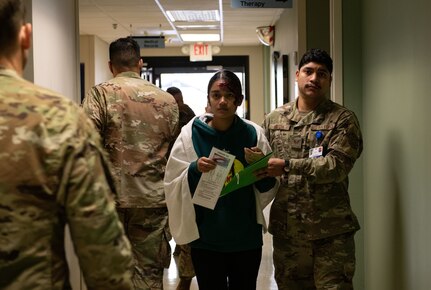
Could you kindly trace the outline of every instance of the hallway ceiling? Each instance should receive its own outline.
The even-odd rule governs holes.
[[[109,43],[120,37],[131,36],[165,36],[165,46],[170,47],[187,45],[195,42],[182,41],[177,35],[181,33],[220,33],[222,37],[221,41],[205,42],[221,46],[254,46],[260,44],[256,31],[256,27],[274,25],[284,10],[283,8],[231,8],[231,0],[79,0],[79,23],[81,35],[94,35]],[[206,12],[202,14],[197,14],[186,15],[189,21],[182,21],[169,22],[162,10],[167,11],[201,10]],[[210,22],[208,18],[200,19],[201,15],[207,17],[221,13],[218,21]],[[185,16],[181,12],[176,16]]]

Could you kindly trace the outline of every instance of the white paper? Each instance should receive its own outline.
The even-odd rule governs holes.
[[[217,162],[217,166],[212,170],[208,172],[202,174],[192,199],[193,203],[210,209],[214,209],[223,187],[228,174],[235,159],[235,156],[219,149],[213,147],[210,153],[209,157]]]

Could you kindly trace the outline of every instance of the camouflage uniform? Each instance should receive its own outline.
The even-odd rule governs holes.
[[[276,281],[280,289],[315,289],[314,286],[308,287],[301,283],[307,279],[319,289],[349,289],[354,271],[354,252],[353,235],[360,227],[357,219],[351,208],[348,192],[348,174],[362,151],[362,138],[358,122],[353,112],[329,100],[325,100],[315,110],[304,116],[299,113],[295,101],[278,108],[269,114],[265,119],[263,126],[274,153],[274,157],[290,160],[289,172],[282,176],[282,184],[271,208],[270,215],[269,230],[274,236],[274,257]],[[334,275],[334,279],[325,286],[318,286],[323,283],[316,270],[313,277],[313,264],[307,273],[298,272],[298,265],[303,265],[310,262],[312,249],[316,260],[314,267],[320,266],[320,273],[327,271],[328,275]],[[309,158],[309,150],[323,145],[323,157]],[[331,244],[335,247],[317,252],[320,244]],[[338,284],[334,281],[338,278],[337,273],[343,276],[344,282]],[[341,257],[343,252],[350,254],[341,260],[333,257]],[[317,257],[323,262],[317,265]],[[309,260],[301,263],[307,256]]]
[[[167,150],[176,133],[178,121],[178,107],[173,97],[147,81],[140,78],[136,72],[122,72],[112,79],[94,87],[89,91],[83,103],[86,112],[94,122],[100,132],[114,168],[116,181],[120,189],[118,206],[120,214],[124,222],[126,233],[132,243],[135,261],[135,272],[133,278],[135,289],[162,289],[163,273],[164,267],[169,267],[170,257],[170,249],[169,244],[170,236],[167,223],[167,212],[163,184]]]
[[[192,279],[195,275],[194,268],[192,263],[190,246],[187,244],[185,245],[175,245],[179,248],[178,265],[179,278]],[[179,107],[179,127],[178,134],[180,133],[180,129],[185,125],[192,119],[195,117],[195,114],[191,108],[186,104],[180,104]],[[171,142],[169,153],[170,153],[174,142]]]
[[[194,269],[191,256],[191,248],[189,244],[184,244],[186,245],[177,245],[180,249],[180,251],[178,259],[178,267],[179,277],[182,278],[190,279],[194,277],[195,275]]]
[[[104,155],[99,136],[95,132],[94,126],[77,106],[70,101],[54,92],[44,89],[24,80],[13,71],[0,69],[0,171],[0,289],[7,290],[39,290],[70,289],[68,269],[64,249],[64,235],[65,223],[69,225],[72,239],[88,289],[132,289],[131,278],[132,257],[131,249],[115,210],[113,180],[108,170],[108,162]]]

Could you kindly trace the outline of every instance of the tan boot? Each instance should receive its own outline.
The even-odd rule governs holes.
[[[191,285],[192,278],[185,278],[181,277],[180,280],[180,281],[176,289],[177,290],[189,290]]]

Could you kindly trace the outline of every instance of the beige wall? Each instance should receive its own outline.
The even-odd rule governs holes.
[[[78,33],[78,13],[75,1],[71,0],[64,1],[46,0],[38,0],[37,3],[33,3],[32,8],[33,41],[32,46],[33,60],[32,58],[33,79],[36,84],[52,89],[61,93],[73,100],[78,101],[79,84],[78,56],[77,51],[78,45],[78,41],[77,37]]]
[[[276,25],[275,43],[272,51],[279,51],[281,55],[288,55],[288,63],[289,67],[288,74],[289,84],[288,82],[289,99],[292,100],[296,97],[295,92],[295,73],[297,69],[297,58],[299,47],[299,41],[305,41],[305,38],[300,39],[298,31],[303,24],[300,23],[299,11],[304,12],[305,6],[300,7],[298,2],[294,1],[292,9],[286,9],[281,16]],[[278,65],[278,106],[280,106],[283,102],[282,75],[282,69],[281,56]],[[272,62],[270,71],[272,78],[274,78],[274,70]],[[274,96],[274,82],[271,83],[272,90],[271,91]],[[273,98],[272,98],[271,109],[275,109]]]
[[[95,84],[94,73],[95,68],[94,59],[94,36],[84,35],[80,35],[80,63],[84,63],[84,91],[87,92],[91,86]]]
[[[93,84],[98,84],[105,81],[110,79],[113,77],[111,72],[110,72],[108,64],[109,60],[109,44],[97,37],[95,37],[94,40],[95,68],[94,77],[95,83]]]
[[[35,83],[61,93],[65,96],[75,101],[79,101],[79,73],[78,50],[78,12],[77,1],[73,0],[66,0],[62,1],[52,0],[38,0],[36,4],[26,0],[26,5],[29,16],[33,26],[33,41],[26,70],[24,76]],[[73,289],[86,289],[82,281],[77,259],[74,253],[69,233],[68,227],[66,227],[66,236],[65,240],[66,250],[66,255],[70,266],[70,279]]]
[[[429,2],[421,0],[409,2],[396,0],[390,2],[379,0],[356,1],[362,2],[363,54],[362,62],[363,90],[363,112],[365,140],[364,163],[365,219],[365,290],[428,290],[431,286],[431,172],[431,135],[430,131],[431,85],[430,77],[431,59],[430,54],[431,48],[429,7]]]
[[[108,66],[109,56],[109,44],[97,37],[93,35],[80,35],[80,62],[85,64],[85,93],[93,86],[100,83],[110,79],[112,76]]]

